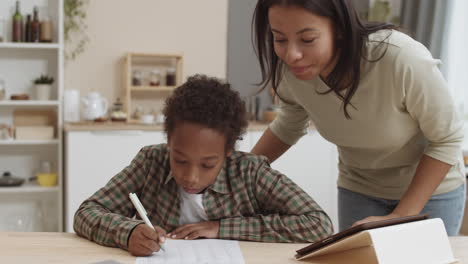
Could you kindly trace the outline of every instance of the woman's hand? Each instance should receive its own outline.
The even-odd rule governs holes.
[[[184,239],[191,240],[203,237],[204,238],[218,238],[220,225],[219,221],[206,221],[204,222],[184,225],[177,228],[166,236],[175,239]]]
[[[384,216],[370,216],[363,219],[355,222],[352,226],[353,227],[357,225],[358,225],[370,222],[385,220],[390,219],[401,217],[403,216],[398,214],[392,212],[392,213],[389,214]]]
[[[134,228],[130,236],[128,244],[128,250],[132,255],[137,256],[147,256],[151,254],[160,250],[160,243],[164,243],[165,239],[166,231],[158,226],[154,226],[155,230],[151,229],[150,227],[145,224],[140,224]]]

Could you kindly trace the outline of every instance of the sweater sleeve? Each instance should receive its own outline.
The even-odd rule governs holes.
[[[308,114],[304,108],[295,102],[294,97],[292,94],[292,86],[290,88],[285,75],[278,88],[278,92],[280,95],[280,110],[275,120],[270,124],[269,128],[281,141],[289,145],[294,145],[301,137],[305,135],[310,124],[310,119]]]
[[[432,58],[431,54],[424,48],[418,47],[411,49],[407,47],[403,47],[396,59],[395,68],[396,79],[400,81],[399,85],[402,87],[404,96],[403,101],[409,114],[418,124],[422,132],[428,141],[428,147],[425,149],[424,154],[451,165],[455,164],[461,154],[461,147],[463,139],[463,122],[454,102],[447,83],[439,69],[440,61]]]

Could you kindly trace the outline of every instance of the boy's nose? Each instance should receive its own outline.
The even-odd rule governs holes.
[[[184,185],[186,185],[188,187],[192,187],[197,184],[199,176],[199,172],[198,169],[194,168],[189,168],[191,169],[187,170],[184,176]]]

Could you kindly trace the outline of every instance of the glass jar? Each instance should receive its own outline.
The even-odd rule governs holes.
[[[161,77],[160,70],[158,69],[153,69],[150,74],[149,83],[150,86],[159,86],[161,82]]]
[[[132,118],[137,120],[141,119],[140,118],[143,114],[143,110],[142,106],[137,106],[132,115]]]
[[[117,98],[116,102],[114,102],[112,109],[111,116],[111,120],[114,121],[126,121],[127,115],[124,111],[123,108],[123,104],[120,100],[120,98]]]
[[[6,20],[2,17],[0,17],[0,42],[5,42],[6,40]]]
[[[0,79],[0,100],[4,100],[6,97],[6,89],[4,80]]]
[[[140,70],[134,70],[132,74],[132,85],[135,86],[139,86],[143,85],[143,72]]]
[[[175,86],[176,84],[176,72],[175,68],[168,68],[166,72],[166,85],[169,86]]]

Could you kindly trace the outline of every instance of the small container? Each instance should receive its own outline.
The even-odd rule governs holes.
[[[38,173],[36,174],[39,185],[43,186],[44,187],[48,187],[55,186],[57,183],[57,174],[55,173]]]
[[[0,42],[6,42],[6,20],[2,17],[0,17]]]
[[[176,84],[176,72],[175,68],[168,68],[166,71],[166,85],[169,86],[175,86]]]
[[[12,127],[8,125],[4,124],[0,124],[0,140],[12,140],[13,138]]]
[[[135,86],[139,86],[143,85],[143,72],[139,70],[134,70],[132,74],[132,85]]]
[[[147,124],[149,125],[154,124],[155,118],[155,116],[151,114],[145,114],[140,117],[140,122],[143,124]]]
[[[0,80],[0,100],[4,100],[6,97],[6,92],[5,81],[1,79]]]
[[[126,121],[127,117],[127,115],[123,110],[123,104],[120,100],[120,98],[117,98],[116,102],[114,102],[112,109],[111,116],[111,120],[114,121]]]
[[[159,86],[161,83],[161,74],[159,69],[153,69],[150,74],[149,83],[150,86]]]
[[[165,121],[165,115],[162,113],[158,113],[155,117],[155,122],[158,124],[163,124]]]
[[[143,114],[143,108],[141,106],[137,106],[134,112],[133,113],[132,118],[136,120],[139,120],[140,118]]]

